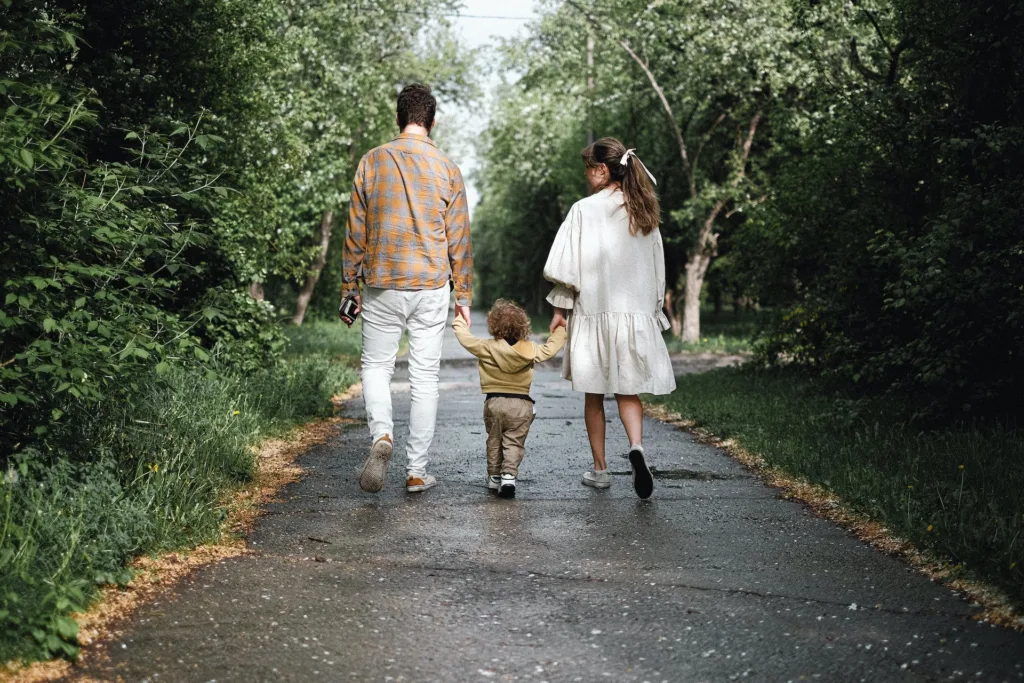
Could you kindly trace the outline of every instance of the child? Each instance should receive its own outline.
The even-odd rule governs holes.
[[[489,489],[497,491],[502,497],[511,498],[515,496],[518,469],[524,455],[524,445],[535,414],[533,399],[529,396],[534,364],[552,358],[566,343],[566,331],[563,326],[555,330],[544,345],[539,346],[528,339],[531,331],[529,318],[524,310],[510,300],[498,299],[488,314],[488,332],[494,339],[480,339],[473,336],[461,316],[456,316],[452,326],[461,345],[479,359],[479,372],[482,392],[486,394],[484,406],[484,421],[487,432],[487,484]]]

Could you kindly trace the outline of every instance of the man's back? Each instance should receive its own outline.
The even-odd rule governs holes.
[[[360,276],[369,287],[407,291],[430,290],[445,286],[450,278],[454,281],[458,303],[468,305],[471,298],[472,276],[472,254],[468,210],[463,179],[458,167],[445,156],[427,135],[403,133],[390,142],[368,152],[361,161],[355,177],[345,251],[344,278],[347,287],[352,286]]]

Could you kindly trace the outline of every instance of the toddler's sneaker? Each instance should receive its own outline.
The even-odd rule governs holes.
[[[376,493],[380,492],[383,488],[386,471],[393,451],[393,443],[390,436],[386,435],[375,441],[365,462],[360,472],[359,481],[360,488],[365,492]]]
[[[637,445],[631,447],[628,457],[631,465],[633,483],[634,489],[639,498],[644,499],[648,498],[652,495],[654,488],[653,476],[646,462],[642,446]]]
[[[407,479],[406,486],[407,492],[420,492],[425,491],[433,487],[438,483],[434,475],[424,474],[422,475],[409,475]]]
[[[589,471],[584,473],[582,480],[583,485],[601,489],[606,489],[610,487],[612,482],[607,470],[599,472]]]
[[[514,498],[516,493],[516,476],[509,474],[502,474],[500,478],[500,485],[499,496],[506,498]]]
[[[488,475],[487,480],[487,488],[493,491],[499,491],[501,484],[501,475]]]

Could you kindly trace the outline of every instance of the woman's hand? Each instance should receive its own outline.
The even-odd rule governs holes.
[[[555,308],[554,313],[549,328],[549,333],[553,333],[558,327],[567,327],[567,321],[565,315],[565,310],[560,308]]]

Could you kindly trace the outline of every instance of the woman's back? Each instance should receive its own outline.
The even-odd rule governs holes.
[[[579,202],[581,226],[580,253],[580,292],[577,313],[585,315],[609,312],[655,314],[660,311],[658,276],[663,272],[660,232],[656,230],[647,235],[630,233],[628,216],[622,204],[621,191],[605,189]]]

